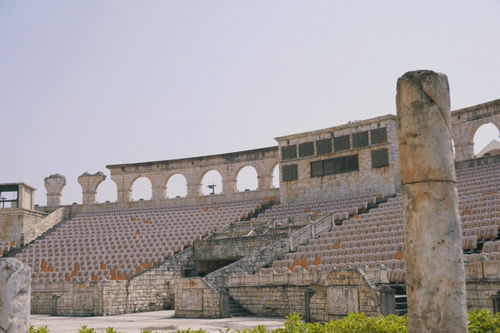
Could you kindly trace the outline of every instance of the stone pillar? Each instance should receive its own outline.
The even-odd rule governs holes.
[[[189,183],[188,181],[187,186],[187,197],[196,197],[201,195],[201,183],[197,182],[198,183]]]
[[[463,143],[455,141],[455,156],[456,161],[460,161],[472,159],[474,158],[474,143],[472,142],[467,142]]]
[[[458,333],[467,331],[467,322],[465,288],[465,280],[460,222],[458,212],[458,202],[455,184],[455,173],[451,142],[452,137],[448,80],[445,75],[427,71],[416,71],[407,73],[398,79],[396,100],[399,129],[400,165],[406,233],[406,288],[408,300],[408,322],[409,332],[451,332]]]
[[[30,315],[31,271],[29,267],[18,260],[13,258],[2,258],[0,261],[0,332],[13,333],[28,332],[30,324]]]
[[[263,175],[259,174],[258,177],[258,189],[260,190],[267,189],[271,189],[272,187],[272,183],[273,179],[272,178],[272,174],[267,174]]]
[[[227,178],[223,178],[222,180],[222,184],[223,188],[222,191],[224,194],[237,192],[237,183],[236,179]]]
[[[106,178],[103,172],[98,172],[92,175],[86,172],[78,177],[78,181],[82,188],[82,204],[95,204],[96,200],[97,188],[101,182],[103,182]]]
[[[44,179],[46,190],[47,188],[47,207],[56,207],[60,206],[61,194],[63,188],[66,184],[66,180],[65,177],[59,174],[54,174]]]
[[[395,314],[396,312],[395,295],[395,290],[389,286],[387,285],[382,285],[379,289],[380,296],[381,310],[382,315],[386,316],[390,314]]]

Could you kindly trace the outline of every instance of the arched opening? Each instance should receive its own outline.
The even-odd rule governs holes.
[[[115,202],[117,199],[117,188],[115,182],[109,179],[110,180],[105,180],[98,186],[96,192],[97,190],[96,199],[97,203]]]
[[[237,180],[237,190],[240,191],[252,191],[257,189],[258,187],[258,175],[256,169],[252,166],[246,166],[242,168],[241,168],[237,175],[236,182]]]
[[[152,185],[150,181],[147,177],[138,177],[134,182],[132,186],[132,199],[133,201],[142,200],[151,200],[152,196]]]
[[[278,164],[274,167],[272,175],[272,187],[275,188],[279,188],[280,186],[280,171],[279,164]]]
[[[187,195],[187,181],[183,174],[176,174],[172,176],[168,179],[167,186],[167,198],[186,197]]]
[[[487,123],[480,126],[476,131],[473,138],[474,146],[474,156],[479,157],[484,156],[491,152],[492,146],[495,146],[495,140],[498,144],[499,140],[499,134],[500,136],[499,130],[495,125],[491,123]]]
[[[203,175],[202,182],[202,194],[205,195],[218,194],[222,193],[222,177],[220,173],[215,170],[211,170],[207,172]]]

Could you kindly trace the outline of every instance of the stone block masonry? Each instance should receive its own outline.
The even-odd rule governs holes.
[[[28,332],[30,319],[30,288],[31,272],[30,268],[18,260],[11,258],[6,259],[0,259],[0,332],[13,333]]]
[[[181,271],[183,267],[191,263],[193,259],[193,252],[191,248],[178,254],[161,264],[143,272],[125,281],[110,281],[74,282],[52,282],[38,283],[33,285],[31,312],[37,314],[50,314],[79,316],[112,315],[136,312],[153,311],[174,308],[174,286],[175,280],[181,277]]]
[[[234,277],[230,279],[228,287],[230,295],[244,307],[253,313],[264,316],[285,316],[293,312],[305,313],[305,292],[313,289],[314,293],[310,302],[310,313],[312,321],[327,321],[341,318],[352,312],[362,312],[370,316],[376,316],[381,314],[380,299],[380,294],[377,287],[369,279],[365,273],[357,269],[327,272],[299,272],[287,274],[262,274]]]

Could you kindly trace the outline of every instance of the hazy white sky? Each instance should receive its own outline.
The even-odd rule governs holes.
[[[65,174],[68,183],[63,192],[63,203],[81,202],[81,190],[76,178],[84,172],[104,171],[109,177],[100,187],[99,200],[115,200],[114,186],[104,165],[207,155],[275,145],[274,137],[321,128],[395,112],[395,87],[397,78],[409,70],[430,69],[447,74],[451,85],[452,110],[500,98],[500,0],[434,1],[254,1],[184,1],[34,1],[0,0],[0,119],[1,123],[0,182],[25,182],[38,188],[37,203],[45,204],[44,177],[54,173]],[[499,136],[495,129],[489,129],[487,141]]]

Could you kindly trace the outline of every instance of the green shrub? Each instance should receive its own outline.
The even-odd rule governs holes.
[[[303,323],[301,314],[297,313],[293,313],[288,316],[283,328],[273,330],[269,330],[264,326],[260,325],[253,329],[246,329],[234,332],[229,329],[223,330],[219,330],[219,333],[407,333],[407,317],[393,315],[374,317],[368,317],[362,313],[351,313],[342,319],[332,321],[325,323]],[[468,313],[468,329],[469,333],[500,333],[500,312],[495,315],[483,308],[482,310],[473,310]],[[49,329],[45,326],[40,328],[36,328],[31,326],[28,333],[50,333]],[[76,333],[97,333],[95,329],[83,325]],[[184,330],[177,330],[177,333],[208,333],[204,330],[195,330],[188,329]],[[104,333],[121,333],[110,327],[105,329]],[[144,330],[140,333],[153,333],[149,330]]]
[[[29,331],[29,333],[50,333],[50,331],[47,326],[45,326],[38,328],[33,327],[35,326],[30,326]]]
[[[104,333],[123,333],[119,331],[117,331],[113,328],[111,327],[109,327],[105,329]]]
[[[490,312],[484,309],[479,309],[475,310],[469,311],[468,316],[468,329],[469,333],[500,333],[500,312],[494,315]]]
[[[95,329],[87,327],[86,325],[82,325],[80,329],[80,330],[77,331],[77,333],[97,333]]]

